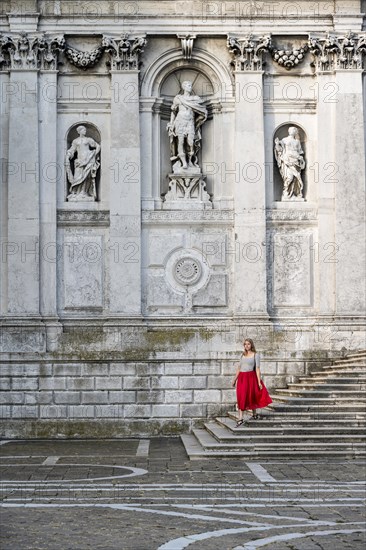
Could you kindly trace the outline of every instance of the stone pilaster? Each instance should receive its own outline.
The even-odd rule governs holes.
[[[348,33],[344,35],[328,35],[324,37],[310,39],[310,46],[318,76],[320,96],[319,101],[319,133],[320,145],[319,150],[324,154],[318,163],[324,175],[320,182],[325,195],[326,201],[319,203],[325,205],[323,226],[330,239],[328,244],[323,240],[323,250],[326,245],[326,257],[321,264],[321,268],[333,283],[335,288],[334,312],[341,317],[356,317],[364,314],[366,303],[363,281],[365,277],[365,132],[362,116],[364,99],[362,85],[363,58],[366,50],[366,34]],[[321,303],[330,309],[332,298],[328,288],[328,304],[324,303],[325,297],[321,298]],[[332,209],[334,213],[334,224],[330,225]],[[325,276],[323,286],[328,285]],[[332,98],[334,109],[329,103]],[[328,112],[330,107],[334,116]],[[324,152],[328,150],[329,156]]]
[[[8,206],[7,263],[7,304],[4,311],[9,315],[16,316],[38,317],[40,312],[39,301],[39,285],[40,281],[39,264],[39,233],[40,229],[39,208],[39,182],[40,178],[39,155],[38,110],[39,89],[38,80],[38,66],[39,40],[37,36],[23,33],[10,35],[2,39],[2,53],[10,70],[9,87],[9,146],[7,179],[8,183]]]
[[[270,41],[269,37],[259,38],[249,36],[244,38],[228,37],[228,46],[234,57],[236,93],[235,114],[235,144],[234,167],[229,167],[235,169],[234,180],[235,236],[233,247],[235,257],[234,265],[235,297],[235,316],[267,316],[266,250],[265,248],[266,234],[265,205],[265,150],[263,98],[263,52],[268,48]]]
[[[47,345],[47,350],[51,351],[57,346],[57,334],[62,330],[58,322],[57,305],[57,263],[58,259],[57,242],[57,222],[56,218],[57,186],[61,185],[62,169],[57,164],[57,67],[59,51],[64,49],[65,43],[63,36],[43,37],[41,45],[40,57],[39,90],[39,113],[40,125],[39,148],[40,180],[40,204],[39,208],[40,216],[40,312],[46,325]]]
[[[110,200],[110,257],[111,269],[110,276],[111,314],[117,316],[139,315],[141,311],[141,174],[140,151],[139,100],[139,56],[146,42],[144,37],[131,38],[124,35],[120,38],[104,37],[103,44],[110,55],[111,71],[111,144],[110,157],[111,161]]]

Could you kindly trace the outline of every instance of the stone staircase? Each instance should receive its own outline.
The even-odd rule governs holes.
[[[273,403],[268,407],[257,411],[260,417],[258,420],[250,419],[248,414],[244,412],[244,418],[249,420],[239,428],[235,428],[237,413],[232,411],[225,417],[219,417],[204,424],[204,428],[194,429],[192,433],[181,436],[190,460],[200,460],[205,458],[230,457],[247,459],[271,459],[366,458],[366,351],[350,355],[308,375],[300,377],[298,382],[290,384],[286,389],[278,389],[271,392]]]

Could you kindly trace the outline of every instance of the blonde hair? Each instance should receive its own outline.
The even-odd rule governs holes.
[[[251,338],[246,338],[243,343],[245,346],[245,342],[249,342],[251,345],[251,351],[255,353],[256,353],[256,349],[253,341]],[[246,352],[244,348],[243,355],[246,355]]]

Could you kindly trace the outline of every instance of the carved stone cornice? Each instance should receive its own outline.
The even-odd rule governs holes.
[[[223,223],[230,224],[234,222],[234,212],[231,210],[218,210],[211,209],[207,210],[193,210],[161,211],[163,210],[155,211],[150,211],[148,210],[142,211],[142,223],[177,223],[182,222],[190,224],[195,222],[200,223],[205,222],[210,223]]]
[[[305,55],[309,48],[307,44],[302,47],[297,49],[287,50],[282,49],[270,48],[271,55],[273,60],[279,65],[284,67],[285,69],[289,70],[293,68],[302,63],[305,58]]]
[[[53,70],[57,70],[58,56],[59,52],[65,48],[65,40],[62,35],[50,36],[46,34],[41,35],[31,34],[24,32],[14,34],[0,35],[0,69],[4,70],[25,70],[30,69]]]
[[[196,37],[196,35],[187,33],[188,34],[179,34],[178,33],[177,38],[181,40],[182,54],[185,60],[186,59],[191,59],[193,50],[194,40]]]
[[[286,222],[317,221],[317,213],[316,209],[302,209],[266,209],[266,220],[270,222]]]
[[[147,42],[145,36],[133,37],[130,38],[128,34],[122,34],[120,38],[116,38],[107,36],[103,36],[102,46],[110,55],[110,60],[111,70],[123,71],[126,70],[138,70],[139,66],[139,57],[142,52]]]
[[[68,210],[57,210],[57,225],[60,226],[110,226],[110,212],[105,210],[99,210],[95,211],[87,210]]]
[[[234,55],[233,64],[236,71],[258,71],[262,70],[264,64],[263,55],[265,51],[269,51],[271,44],[271,37],[269,36],[255,37],[251,34],[242,38],[233,37],[229,35],[227,39],[227,45],[230,52]]]
[[[85,70],[97,64],[101,58],[103,54],[104,50],[103,46],[98,46],[100,47],[94,49],[89,52],[84,52],[71,47],[66,47],[65,51],[65,55],[71,64],[81,69]]]
[[[327,33],[325,37],[313,36],[309,36],[309,49],[314,58],[313,64],[318,72],[329,71],[339,69],[363,69],[363,57],[366,52],[366,33],[357,34],[350,32],[345,35],[338,35]]]

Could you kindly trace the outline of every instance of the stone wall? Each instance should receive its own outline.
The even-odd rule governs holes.
[[[21,2],[10,0],[1,5],[0,20],[1,158],[0,219],[1,237],[0,364],[3,369],[3,416],[6,437],[163,433],[177,433],[235,404],[230,382],[245,337],[253,338],[263,359],[262,372],[269,389],[279,387],[337,356],[365,348],[365,288],[360,284],[365,274],[365,137],[364,76],[366,40],[360,2],[228,2],[164,1],[137,0],[133,3],[32,0]],[[179,139],[170,127],[183,96],[194,128],[193,144],[183,140],[184,154],[179,153]],[[296,152],[299,171],[293,181],[286,171],[285,150]],[[88,156],[87,168],[77,168],[82,155]]]

